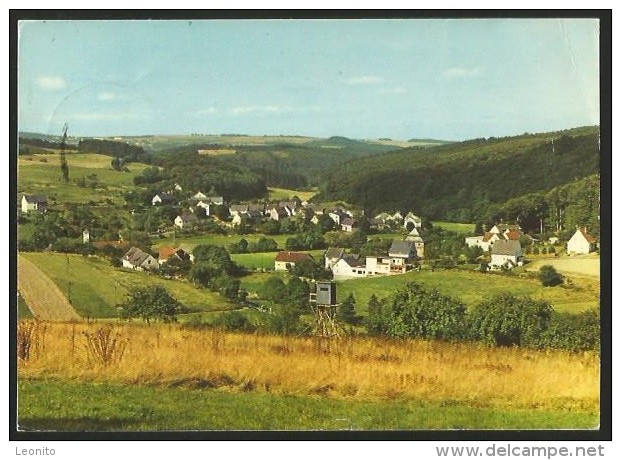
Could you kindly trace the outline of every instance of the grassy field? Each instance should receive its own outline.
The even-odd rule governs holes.
[[[269,252],[265,253],[232,254],[230,258],[240,265],[251,270],[257,269],[272,270],[274,269],[274,262],[277,252]],[[300,252],[312,255],[315,260],[320,260],[325,252],[325,250],[321,249],[320,250],[302,251],[298,251]]]
[[[206,289],[197,289],[189,282],[163,279],[156,275],[126,270],[112,267],[107,260],[96,257],[90,257],[52,253],[22,253],[19,257],[24,257],[36,265],[55,282],[81,316],[93,318],[119,316],[115,306],[123,301],[130,287],[160,284],[170,291],[182,304],[194,310],[204,311],[233,309],[237,306],[226,299]]]
[[[284,248],[287,239],[294,236],[290,234],[276,235],[253,234],[251,235],[233,235],[211,234],[203,234],[194,236],[180,236],[163,238],[154,241],[154,247],[159,248],[165,246],[173,246],[177,247],[182,246],[187,249],[192,249],[196,246],[204,244],[208,244],[225,247],[230,244],[239,242],[243,238],[250,242],[256,242],[263,237],[275,240],[280,248]]]
[[[156,429],[178,428],[177,423],[199,423],[191,417],[204,417],[196,409],[212,402],[216,418],[229,429],[243,428],[249,422],[264,427],[294,427],[288,423],[309,423],[303,428],[325,428],[323,422],[310,414],[295,421],[289,418],[306,401],[330,419],[335,416],[329,407],[341,407],[339,401],[351,407],[350,422],[343,427],[368,428],[378,423],[380,427],[407,428],[464,427],[472,428],[518,426],[523,428],[562,427],[596,427],[599,407],[599,360],[597,355],[507,348],[491,348],[476,344],[348,337],[326,343],[312,337],[289,337],[224,333],[218,330],[194,330],[171,324],[148,326],[136,323],[108,324],[110,336],[125,345],[123,353],[111,352],[112,359],[103,365],[87,347],[87,333],[96,337],[102,325],[95,323],[46,323],[44,337],[33,335],[36,350],[26,362],[20,360],[18,370],[24,394],[20,394],[21,414],[34,430],[38,423],[73,423],[90,425],[114,420],[130,422],[128,426],[140,429],[139,417]],[[169,417],[176,400],[198,401],[199,395],[205,401],[201,404],[188,404]],[[388,410],[383,423],[370,416],[363,407],[367,403],[375,407],[376,417]],[[169,391],[162,406],[147,402],[161,399],[146,396],[159,394],[158,387]],[[244,416],[237,412],[243,401],[253,402],[251,414]],[[225,418],[215,408],[231,403],[231,410]],[[65,390],[69,405],[54,397]],[[262,417],[263,408],[272,412],[272,417]],[[439,407],[444,417],[431,416]],[[36,391],[37,385],[46,388],[43,394]],[[297,406],[290,397],[301,397]],[[73,388],[57,381],[72,382]]]
[[[17,315],[19,319],[31,319],[34,317],[33,316],[28,306],[23,297],[18,292],[17,299]]]
[[[18,386],[19,402],[19,428],[24,431],[38,430],[59,432],[196,430],[200,431],[217,430],[424,430],[480,429],[591,429],[599,423],[597,415],[589,412],[578,412],[518,409],[510,410],[470,407],[465,404],[449,404],[404,400],[367,401],[331,399],[305,396],[247,393],[212,390],[94,383],[79,383],[67,381],[21,379]]]
[[[452,222],[436,221],[432,221],[432,225],[443,229],[447,231],[464,234],[472,234],[474,230],[475,224],[471,223],[460,223]]]
[[[307,201],[311,199],[317,192],[317,188],[313,188],[312,190],[308,191],[302,191],[290,189],[286,189],[270,187],[268,189],[268,196],[269,200],[287,200],[293,198],[295,195],[303,201]]]
[[[118,204],[122,204],[123,200],[121,194],[134,186],[133,181],[134,176],[141,173],[148,165],[133,163],[128,165],[130,172],[121,172],[113,170],[110,165],[111,157],[97,154],[67,154],[70,182],[66,184],[61,182],[61,175],[59,165],[59,156],[54,154],[39,154],[30,156],[21,156],[18,161],[18,193],[43,194],[58,202],[74,202],[79,203],[102,202],[108,199]],[[99,185],[95,188],[78,186],[75,181],[96,173]]]
[[[353,293],[357,303],[357,309],[359,313],[366,314],[367,303],[373,293],[379,298],[388,296],[406,283],[412,281],[418,282],[430,288],[434,288],[444,294],[459,298],[469,307],[486,298],[504,292],[510,292],[516,295],[528,295],[536,299],[542,299],[551,303],[556,310],[576,313],[591,308],[596,308],[599,304],[599,283],[587,280],[576,280],[574,287],[543,287],[537,279],[517,276],[510,276],[461,270],[443,270],[429,271],[425,270],[420,272],[410,272],[403,275],[354,279],[337,282],[338,290],[338,299],[343,300],[349,293]]]

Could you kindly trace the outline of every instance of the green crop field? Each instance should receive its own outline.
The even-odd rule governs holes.
[[[69,167],[69,183],[62,183],[58,156],[50,154],[20,157],[18,163],[18,193],[43,194],[58,202],[69,202],[86,203],[91,201],[96,202],[102,202],[109,199],[117,203],[123,203],[121,194],[133,187],[133,178],[149,166],[133,162],[127,166],[130,172],[122,172],[113,170],[110,165],[111,157],[95,154],[67,154],[67,160]],[[78,186],[76,181],[86,177],[96,173],[98,185],[94,188]]]
[[[294,235],[290,234],[274,235],[255,234],[247,235],[233,235],[211,234],[201,234],[203,235],[167,237],[154,241],[154,248],[160,248],[166,246],[182,247],[188,250],[190,250],[199,245],[213,245],[226,247],[228,245],[239,242],[242,238],[250,242],[256,242],[263,237],[275,240],[279,248],[285,248],[286,240]]]
[[[311,199],[317,192],[317,188],[313,188],[312,190],[308,191],[302,191],[298,190],[288,189],[269,187],[268,190],[270,200],[287,200],[293,198],[295,195],[303,201],[305,200],[307,201]]]
[[[233,393],[219,390],[176,388],[152,386],[81,383],[66,381],[25,379],[21,378],[18,387],[19,428],[25,431],[41,430],[61,432],[191,430],[384,430],[497,429],[591,429],[599,423],[599,415],[587,412],[531,409],[507,409],[487,407],[474,407],[458,403],[447,404],[405,399],[383,400],[359,400],[263,393]]]
[[[462,223],[450,222],[436,221],[432,221],[432,225],[443,229],[447,231],[464,234],[472,234],[474,230],[475,224],[471,223]]]
[[[274,270],[274,263],[277,252],[268,252],[266,253],[233,254],[230,256],[235,262],[244,267],[253,270],[255,269]],[[318,261],[323,257],[325,250],[321,249],[320,250],[302,251],[297,251],[300,252],[312,255],[315,260]]]
[[[368,299],[374,294],[379,298],[386,297],[407,283],[413,281],[418,282],[430,288],[434,288],[444,294],[461,299],[469,308],[482,300],[503,292],[510,292],[516,295],[527,295],[537,299],[542,299],[551,303],[556,310],[576,313],[591,308],[596,308],[599,304],[599,290],[592,284],[582,286],[577,283],[573,288],[555,287],[543,287],[539,281],[531,278],[516,276],[509,276],[461,270],[443,270],[429,271],[425,270],[420,272],[411,272],[401,275],[344,280],[337,283],[338,300],[343,300],[348,294],[353,293],[356,300],[357,309],[359,313],[366,314]]]
[[[194,310],[204,311],[233,309],[237,307],[226,299],[206,289],[196,289],[192,283],[178,280],[167,280],[155,275],[112,267],[107,260],[96,257],[88,257],[79,255],[51,253],[21,253],[21,255],[34,263],[55,282],[81,316],[95,318],[117,317],[118,313],[115,306],[123,301],[130,287],[160,284],[170,291],[183,305]]]

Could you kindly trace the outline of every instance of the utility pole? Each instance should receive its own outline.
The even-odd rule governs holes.
[[[66,160],[65,151],[68,126],[66,122],[63,127],[63,132],[61,144],[60,157],[60,166],[62,174],[62,179],[66,184],[69,180],[69,174],[68,165]]]

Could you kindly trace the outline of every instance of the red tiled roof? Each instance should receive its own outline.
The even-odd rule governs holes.
[[[168,259],[174,254],[178,251],[178,249],[173,247],[162,247],[159,251],[159,259],[162,260],[166,260]]]
[[[520,240],[518,239],[522,236],[522,232],[520,230],[516,229],[510,229],[505,235],[508,240]]]
[[[295,263],[304,260],[313,260],[312,256],[308,254],[304,253],[293,252],[287,251],[282,251],[277,254],[275,261],[280,262],[291,262]]]

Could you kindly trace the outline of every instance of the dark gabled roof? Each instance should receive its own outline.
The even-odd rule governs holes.
[[[516,256],[521,250],[521,243],[517,240],[499,240],[493,244],[491,254],[493,255],[503,255]]]
[[[25,195],[27,194],[23,195],[29,203],[47,204],[47,197],[43,195]]]
[[[156,194],[155,194],[153,198],[157,197],[158,195],[162,202],[172,202],[174,201],[174,197],[171,193],[165,192],[160,192]]]
[[[138,248],[134,247],[131,247],[124,256],[123,258],[131,263],[132,265],[137,266],[141,265],[146,260],[151,256]]]
[[[326,250],[325,254],[325,258],[328,259],[338,259],[342,257],[344,253],[344,249],[342,248],[335,248],[331,247]]]
[[[389,255],[392,256],[408,256],[413,253],[415,253],[415,247],[413,241],[409,241],[394,239],[391,246],[389,250]]]
[[[193,214],[183,214],[179,216],[184,223],[194,222],[198,220],[198,218]]]
[[[280,262],[291,262],[295,263],[304,260],[313,260],[313,257],[311,255],[304,253],[285,251],[281,251],[276,255],[275,261]]]
[[[350,267],[366,267],[366,259],[357,254],[346,254],[341,257],[341,260],[345,261]]]
[[[341,225],[346,226],[354,226],[356,223],[356,221],[350,217],[346,217],[342,219],[341,224]]]

